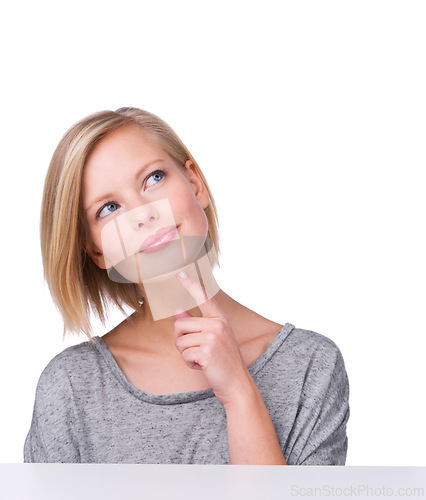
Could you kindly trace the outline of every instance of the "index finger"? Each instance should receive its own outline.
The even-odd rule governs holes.
[[[194,299],[197,305],[200,309],[204,317],[215,317],[223,314],[223,312],[219,306],[216,302],[212,297],[209,298],[207,293],[205,289],[198,283],[191,278],[185,271],[180,271],[176,276],[180,282],[186,289]]]

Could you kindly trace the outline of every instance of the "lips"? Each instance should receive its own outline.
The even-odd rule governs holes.
[[[148,253],[150,249],[156,250],[164,246],[169,242],[176,238],[178,228],[175,226],[170,226],[159,229],[156,233],[146,238],[139,249],[139,252],[143,252]]]

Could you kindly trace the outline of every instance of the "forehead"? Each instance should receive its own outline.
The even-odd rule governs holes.
[[[164,151],[159,142],[155,137],[136,124],[130,124],[121,127],[105,136],[93,147],[86,160],[85,165],[85,170],[90,169],[98,165],[104,166],[113,164],[117,167],[137,158],[149,161],[152,156],[168,157]]]

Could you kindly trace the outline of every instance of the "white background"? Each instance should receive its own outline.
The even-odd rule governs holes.
[[[219,210],[222,258],[220,271],[215,274],[220,286],[239,302],[274,321],[316,331],[332,339],[342,351],[351,383],[348,465],[426,465],[424,421],[425,273],[424,196],[426,91],[426,3],[419,1],[214,1],[105,1],[12,2],[0,12],[1,59],[2,219],[2,302],[0,462],[22,462],[22,447],[29,428],[38,376],[52,357],[67,346],[84,341],[85,337],[69,337],[62,342],[62,323],[43,281],[38,231],[42,188],[50,157],[64,132],[76,121],[95,111],[133,105],[154,112],[172,125],[198,161],[210,185]],[[114,317],[106,328],[96,327],[96,334],[102,335],[119,317]]]

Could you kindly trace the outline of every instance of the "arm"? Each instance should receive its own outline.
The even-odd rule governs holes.
[[[48,462],[47,450],[42,437],[42,431],[38,423],[37,413],[36,406],[33,412],[33,416],[30,430],[27,435],[24,445],[24,463],[43,463]]]
[[[348,442],[346,428],[350,413],[349,404],[349,383],[342,355],[339,349],[328,341],[316,347],[315,354],[310,363],[310,367],[305,376],[305,380],[297,416],[293,430],[294,437],[289,444],[292,450],[291,460],[297,465],[345,465]]]
[[[61,366],[60,358],[56,357],[45,369],[40,377],[37,387],[31,426],[24,444],[24,463],[47,463],[81,462],[77,445],[77,441],[72,429],[75,418],[72,390],[67,376]]]
[[[274,427],[261,395],[252,378],[248,391],[225,406],[227,421],[229,454],[231,464],[252,465],[288,465],[282,453]]]
[[[203,317],[193,317],[188,313],[180,309],[176,310],[175,335],[176,346],[188,366],[193,369],[202,369],[214,392],[225,408],[227,419],[228,443],[231,464],[275,464],[286,465],[275,430],[260,393],[244,362],[230,322],[213,298],[206,301],[201,287],[188,276],[184,277],[177,276],[185,287],[194,298],[200,309]]]

